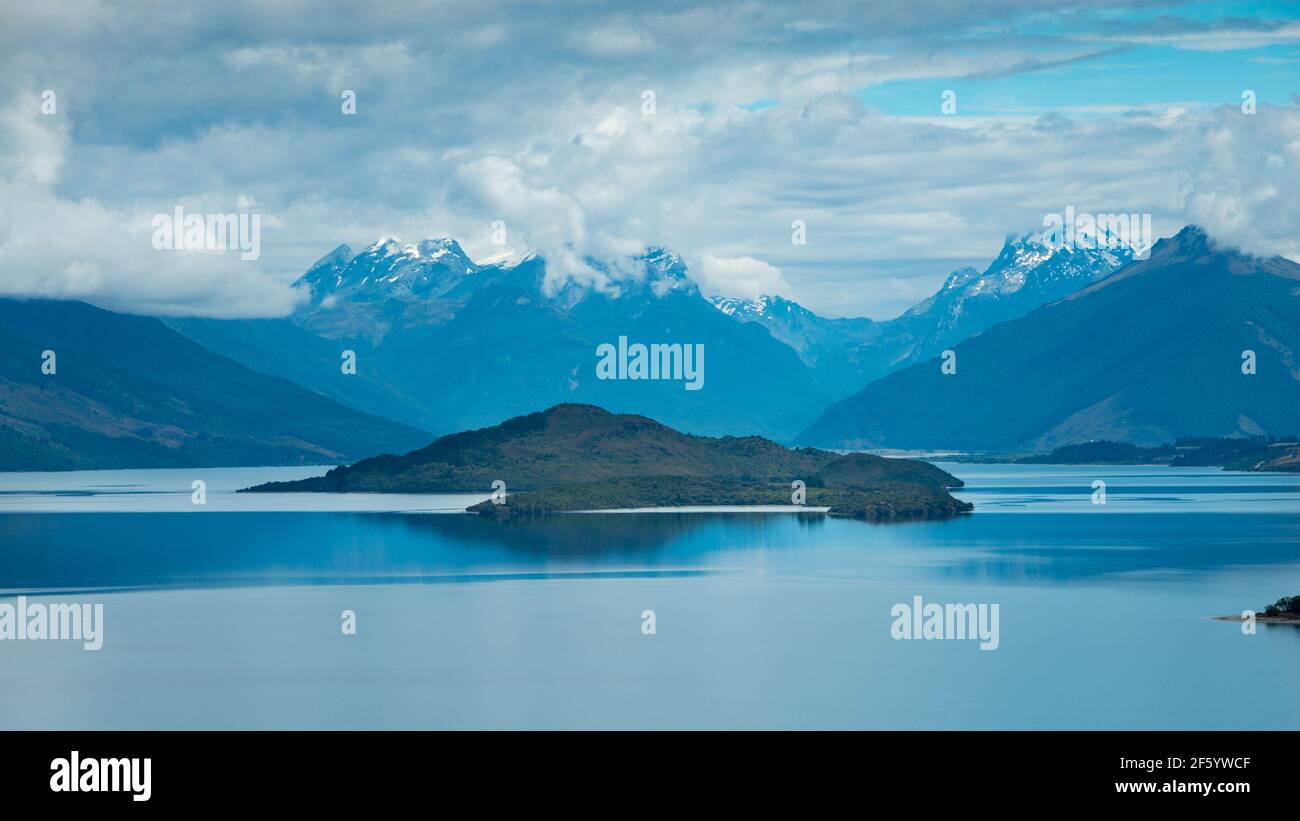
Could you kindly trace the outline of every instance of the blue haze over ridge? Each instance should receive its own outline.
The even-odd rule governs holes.
[[[1126,252],[1051,249],[1027,236],[1009,239],[1000,256],[982,273],[967,268],[953,273],[938,293],[892,322],[822,318],[779,296],[750,301],[704,296],[677,255],[656,248],[614,270],[593,260],[588,263],[610,276],[606,288],[579,285],[548,270],[546,261],[534,255],[512,263],[477,264],[450,238],[405,244],[386,238],[358,252],[341,245],[310,268],[297,284],[310,290],[311,299],[288,320],[168,320],[173,327],[254,367],[268,368],[361,409],[440,432],[479,427],[562,402],[591,403],[613,411],[642,413],[684,431],[709,435],[754,433],[785,441],[811,422],[826,404],[895,369],[933,355],[966,336],[1091,283],[1122,266]],[[595,348],[622,336],[632,342],[702,344],[706,353],[705,390],[684,392],[680,382],[599,381],[595,377]],[[357,349],[367,379],[342,382],[323,362],[330,345]]]
[[[822,446],[1041,450],[1100,437],[1154,444],[1185,436],[1282,435],[1296,432],[1297,266],[1282,259],[1258,260],[1220,247],[1195,228],[1162,243],[1158,266],[1117,251],[1047,247],[1030,237],[1012,237],[985,271],[958,269],[937,293],[893,320],[827,319],[777,295],[750,301],[703,295],[678,256],[656,248],[632,259],[590,264],[604,281],[579,285],[538,257],[476,264],[454,240],[380,241],[357,252],[340,245],[298,280],[309,297],[290,318],[265,320],[155,319],[124,316],[77,303],[3,301],[13,356],[0,376],[0,412],[10,446],[4,467],[22,469],[239,464],[317,464],[414,449],[443,433],[483,427],[560,403],[579,402],[648,416],[687,433],[761,436]],[[682,380],[597,380],[596,347],[622,338],[635,342],[703,345],[704,389],[688,392]],[[901,386],[939,373],[935,357],[950,347],[958,350],[959,372],[943,389],[983,385],[984,399],[966,395],[951,414],[949,394]],[[1019,379],[1022,374],[1091,374],[1092,387],[1132,380],[1115,398],[1055,379]],[[1258,348],[1261,373],[1241,381],[1239,354]],[[59,348],[60,375],[39,373],[41,351]],[[356,375],[341,373],[340,356],[347,349],[357,353]],[[1173,371],[1183,381],[1156,391],[1156,376]],[[1055,422],[1016,421],[1030,411],[1055,415]],[[1108,352],[1103,371],[1089,354],[1094,349]]]

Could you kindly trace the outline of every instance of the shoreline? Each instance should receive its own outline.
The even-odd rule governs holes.
[[[806,513],[829,514],[831,508],[827,506],[773,505],[684,505],[680,506],[656,506],[563,511],[554,511],[558,513],[585,514],[631,514],[654,513],[762,513],[769,514],[792,513]]]

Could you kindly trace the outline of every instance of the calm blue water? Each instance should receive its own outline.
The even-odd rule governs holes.
[[[229,493],[252,482],[317,473],[314,468],[0,475],[0,604],[23,592],[37,601],[104,602],[104,649],[88,653],[76,642],[0,641],[0,728],[616,728],[1300,728],[1300,627],[1261,624],[1255,636],[1212,618],[1300,593],[1300,476],[1234,474],[1202,469],[944,465],[965,480],[977,513],[953,521],[882,526],[784,514],[577,514],[506,525],[459,514],[431,515],[483,497],[289,496],[272,499]],[[901,641],[891,638],[891,607],[918,595],[928,602],[999,604],[999,648],[985,653],[974,640]],[[208,505],[189,503],[193,478],[208,482]],[[341,635],[340,613],[356,611],[358,635]],[[1107,481],[1107,504],[1091,504],[1093,479]],[[657,634],[643,636],[641,613],[655,610]]]

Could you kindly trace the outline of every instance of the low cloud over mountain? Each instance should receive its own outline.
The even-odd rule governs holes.
[[[290,284],[326,247],[380,236],[456,236],[476,261],[503,251],[492,242],[500,223],[508,251],[541,255],[553,280],[598,281],[587,259],[613,260],[648,246],[670,247],[694,262],[709,293],[749,297],[778,292],[826,316],[893,317],[939,285],[945,272],[995,255],[1000,237],[1068,206],[1152,213],[1160,235],[1192,222],[1251,253],[1300,256],[1296,229],[1299,113],[1289,58],[1300,29],[1268,10],[1247,21],[1225,12],[1186,17],[1179,4],[1142,4],[1139,18],[1124,17],[1125,4],[1057,3],[1046,16],[1040,4],[1012,0],[973,4],[934,0],[911,5],[906,15],[832,2],[753,8],[737,2],[704,7],[604,5],[584,9],[580,30],[556,6],[400,5],[384,14],[301,15],[244,3],[177,19],[165,3],[122,7],[75,1],[59,18],[17,7],[7,14],[0,65],[7,82],[0,96],[0,295],[83,299],[108,308],[171,316],[264,317],[290,315],[299,297]],[[264,243],[257,261],[220,253],[160,253],[150,246],[150,220],[180,205],[206,212],[254,211],[263,217]],[[807,244],[790,242],[795,220],[806,224]],[[942,94],[956,93],[952,116],[941,113]],[[1243,112],[1244,92],[1258,96],[1258,108]],[[347,91],[355,93],[355,114],[342,111]]]

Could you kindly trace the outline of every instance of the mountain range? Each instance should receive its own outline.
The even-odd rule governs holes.
[[[827,400],[796,353],[760,327],[737,323],[704,300],[679,257],[655,248],[627,262],[624,276],[602,289],[565,282],[552,287],[545,261],[534,256],[512,264],[477,265],[450,239],[403,245],[387,238],[356,252],[342,245],[313,265],[296,284],[311,294],[309,300],[288,320],[173,320],[172,327],[251,366],[282,375],[360,409],[438,432],[478,427],[563,402],[586,402],[616,411],[633,410],[696,433],[753,433],[788,439],[810,422]],[[706,390],[687,391],[680,380],[598,380],[595,351],[603,344],[616,344],[622,336],[631,344],[701,344],[706,352]],[[357,353],[357,377],[339,378],[338,358],[344,349]]]
[[[312,265],[297,282],[304,299],[290,317],[253,320],[129,317],[73,302],[7,301],[0,307],[6,350],[60,349],[60,379],[46,377],[26,359],[6,359],[0,382],[0,468],[333,462],[406,449],[444,433],[488,426],[553,405],[576,403],[647,416],[685,432],[702,435],[752,435],[825,447],[1043,450],[1092,439],[1158,444],[1192,436],[1282,435],[1296,430],[1297,279],[1293,262],[1258,260],[1219,246],[1191,226],[1140,261],[1123,252],[1050,247],[1029,236],[1011,237],[987,268],[954,270],[935,294],[894,319],[828,318],[776,294],[752,300],[703,295],[679,256],[660,248],[607,264],[588,259],[588,279],[574,279],[539,256],[476,262],[451,238],[404,244],[388,237],[357,251],[341,245]],[[635,348],[638,343],[701,346],[705,356],[701,390],[688,390],[683,379],[602,379],[597,367],[600,346]],[[1241,375],[1239,356],[1255,350],[1258,373]],[[936,357],[955,351],[957,373],[942,374]],[[355,357],[355,374],[340,367],[345,357]]]
[[[473,428],[561,402],[591,403],[613,410],[643,413],[686,431],[708,435],[755,434],[788,441],[812,422],[830,401],[847,396],[883,374],[933,355],[958,339],[1096,281],[1126,261],[1122,253],[1055,250],[1024,236],[1008,240],[1001,254],[982,274],[968,268],[951,275],[941,291],[894,321],[825,318],[779,295],[752,301],[704,297],[677,255],[653,248],[613,270],[592,259],[587,264],[610,277],[606,287],[582,286],[557,274],[537,255],[513,263],[476,264],[453,239],[432,239],[406,245],[387,237],[357,252],[341,245],[312,265],[296,284],[310,296],[290,318],[278,320],[170,320],[173,328],[254,368],[281,375],[358,409],[438,432]],[[631,344],[677,343],[702,345],[706,353],[706,390],[686,391],[673,381],[604,381],[597,379],[595,349],[623,337]],[[340,379],[337,361],[343,349],[357,352],[357,374]]]
[[[777,339],[794,348],[813,373],[816,381],[834,399],[842,398],[893,371],[936,356],[954,344],[995,324],[1019,317],[1037,307],[1070,294],[1113,273],[1133,259],[1128,248],[1079,249],[1049,246],[1038,236],[1028,234],[1008,239],[996,259],[982,272],[968,266],[950,273],[938,292],[891,321],[876,322],[863,318],[830,320],[780,296],[766,296],[750,301],[715,296],[711,300],[720,310],[741,321],[760,323]]]
[[[1262,260],[1216,244],[1202,230],[1190,225],[1176,236],[1157,243],[1146,260],[1135,261],[1115,273],[1020,318],[1001,323],[954,345],[954,372],[945,374],[940,358],[917,363],[871,383],[852,396],[833,404],[798,439],[800,443],[852,448],[937,448],[1040,451],[1096,439],[1152,446],[1185,437],[1283,435],[1294,432],[1300,419],[1300,265],[1280,257]]]

